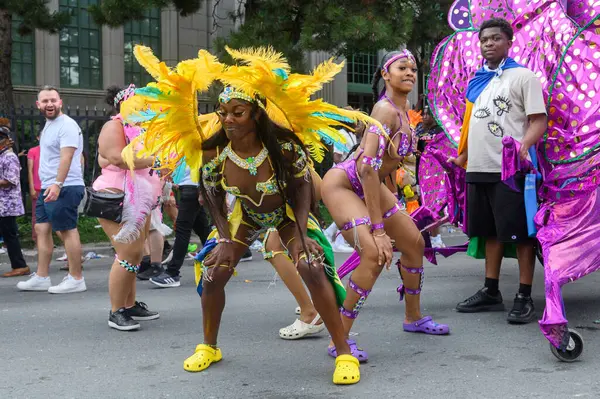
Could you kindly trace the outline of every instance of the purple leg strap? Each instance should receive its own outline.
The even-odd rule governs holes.
[[[352,311],[347,310],[342,306],[340,309],[341,314],[347,317],[352,319],[356,319],[367,298],[371,291],[372,290],[366,290],[360,287],[350,278],[349,281],[349,287],[356,292],[360,296]]]
[[[398,203],[397,202],[394,206],[383,214],[383,219],[388,219],[399,211],[404,210],[404,208]]]
[[[346,317],[352,319],[356,319],[358,315],[359,314],[352,311],[347,310],[343,307],[344,306],[340,307],[340,313]]]
[[[349,287],[352,289],[362,297],[366,297],[370,294],[371,290],[366,290],[361,288],[353,282],[353,281],[350,277],[349,282]]]
[[[422,266],[417,268],[410,268],[405,266],[401,264],[399,259],[397,264],[400,274],[401,279],[402,277],[401,268],[407,272],[413,274],[420,274],[420,285],[418,289],[412,289],[405,287],[402,283],[397,289],[397,293],[398,291],[400,297],[399,300],[402,301],[405,294],[413,295],[417,295],[421,292],[423,284],[423,275],[424,269]]]
[[[347,231],[361,225],[371,225],[371,221],[369,217],[361,217],[363,218],[354,219],[351,221],[345,224],[341,229],[342,230]]]

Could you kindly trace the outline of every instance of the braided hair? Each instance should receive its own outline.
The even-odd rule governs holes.
[[[385,90],[385,85],[382,91],[379,91],[379,83],[382,78],[382,73],[383,67],[386,63],[389,60],[393,57],[402,53],[402,51],[391,51],[386,54],[381,60],[373,76],[372,84],[373,102],[374,104],[378,102],[381,96]]]

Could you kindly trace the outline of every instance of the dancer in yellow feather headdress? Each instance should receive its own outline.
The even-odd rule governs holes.
[[[135,98],[145,100],[144,104],[136,103],[126,118],[141,123],[147,129],[142,139],[146,151],[158,157],[164,167],[172,169],[183,157],[193,172],[202,169],[200,188],[217,229],[199,256],[198,291],[202,295],[204,343],[197,346],[195,353],[183,363],[187,371],[202,371],[223,357],[217,345],[217,336],[224,303],[224,288],[246,248],[260,233],[265,233],[265,255],[283,262],[294,262],[311,293],[315,306],[329,331],[338,351],[333,381],[337,384],[353,384],[360,380],[358,360],[353,356],[358,350],[352,341],[347,342],[338,309],[345,297],[345,290],[335,270],[333,252],[311,211],[315,206],[310,157],[318,161],[323,159],[326,144],[343,145],[343,138],[337,130],[340,125],[348,128],[359,120],[380,127],[379,123],[359,112],[341,109],[319,99],[311,100],[311,96],[342,69],[343,65],[329,61],[318,67],[309,75],[291,73],[286,60],[270,48],[251,50],[226,50],[240,65],[222,66],[207,52],[200,52],[197,59],[185,61],[171,71],[163,66],[143,48],[136,48],[136,54],[144,67],[152,71],[157,82],[137,91]],[[195,99],[198,91],[205,90],[215,78],[225,84],[216,113],[197,116]],[[233,211],[225,215],[225,197],[228,192],[237,198]],[[141,107],[145,112],[134,112]]]

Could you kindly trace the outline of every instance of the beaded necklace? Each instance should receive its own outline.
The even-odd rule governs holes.
[[[224,148],[223,154],[227,156],[231,161],[239,167],[243,169],[248,170],[250,174],[254,176],[258,174],[258,169],[262,164],[268,157],[268,151],[264,146],[257,156],[250,157],[246,159],[242,158],[233,151],[231,147],[231,142]]]

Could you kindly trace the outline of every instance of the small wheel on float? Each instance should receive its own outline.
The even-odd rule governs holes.
[[[553,355],[561,361],[566,362],[573,362],[578,359],[583,352],[583,347],[584,343],[582,335],[577,331],[573,329],[568,329],[570,335],[569,342],[565,351],[561,350],[550,344],[551,351]]]

